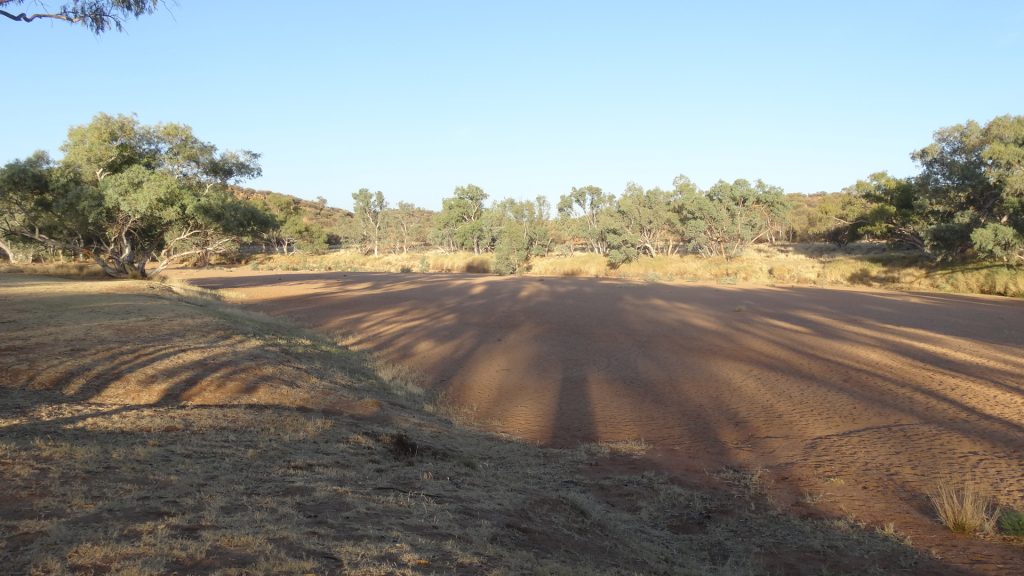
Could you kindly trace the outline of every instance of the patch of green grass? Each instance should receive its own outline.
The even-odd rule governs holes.
[[[1004,508],[1000,511],[998,524],[1001,532],[1008,535],[1020,537],[1024,537],[1024,512],[1019,511],[1011,508]]]

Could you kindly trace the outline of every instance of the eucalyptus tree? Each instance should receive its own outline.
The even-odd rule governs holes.
[[[605,193],[600,187],[589,185],[578,188],[573,187],[569,194],[560,196],[557,208],[563,228],[570,237],[570,246],[578,239],[586,243],[592,252],[603,255],[608,253],[608,241],[605,232],[608,228],[608,220],[615,205],[615,195]]]
[[[759,180],[752,184],[743,178],[730,183],[721,180],[706,191],[690,190],[681,195],[675,208],[681,220],[686,239],[691,248],[705,256],[735,257],[754,242],[770,239],[776,223],[784,219],[790,207],[781,188],[768,185]]]
[[[987,257],[1023,259],[1024,233],[1024,116],[1007,116],[996,117],[984,126],[972,121],[940,129],[935,132],[933,143],[913,153],[912,158],[921,165],[922,171],[915,180],[917,195],[916,209],[926,223],[924,235],[927,249],[940,258],[961,255],[973,247]]]
[[[677,235],[679,228],[679,214],[673,211],[674,194],[659,188],[645,189],[638,184],[630,182],[619,199],[616,208],[617,214],[637,253],[652,256],[672,253],[677,243]]]
[[[363,242],[367,251],[372,250],[374,256],[379,255],[379,245],[383,233],[388,208],[388,204],[382,192],[371,193],[368,188],[363,188],[352,194],[353,202],[353,211],[358,219],[361,226]]]
[[[82,183],[77,173],[54,163],[46,152],[39,151],[22,160],[15,160],[0,168],[0,249],[12,263],[24,258],[30,258],[39,246],[59,253],[79,251],[92,239],[102,220],[103,202],[99,191]]]
[[[240,238],[250,237],[277,225],[275,219],[252,204],[235,198],[228,186],[260,174],[257,154],[248,151],[219,152],[216,147],[195,137],[188,126],[175,124],[141,125],[134,116],[99,114],[88,124],[71,128],[62,149],[65,155],[59,166],[40,156],[4,167],[4,190],[0,205],[7,238],[11,233],[11,222],[17,225],[19,235],[50,246],[91,256],[107,274],[117,277],[145,277],[161,271],[172,263],[191,257],[204,264],[211,255],[230,250]],[[146,270],[152,259],[158,263],[154,270]]]
[[[485,208],[484,203],[488,196],[481,187],[471,184],[455,188],[454,196],[442,199],[442,209],[435,221],[435,239],[442,248],[448,250],[464,249],[473,251],[478,254],[487,248],[487,236],[483,220]]]
[[[846,190],[868,203],[862,218],[865,222],[858,231],[866,236],[888,241],[894,244],[911,247],[926,251],[930,224],[922,208],[919,189],[914,178],[896,178],[885,172],[878,172],[870,175],[866,180],[860,180]]]
[[[500,274],[513,274],[521,272],[528,263],[531,257],[545,255],[550,247],[550,232],[547,200],[539,196],[535,201],[507,199],[497,203],[487,211],[488,221],[495,238],[495,271]]]
[[[386,218],[389,223],[385,231],[388,245],[393,253],[408,253],[410,245],[424,244],[428,242],[429,230],[433,213],[408,202],[400,201],[397,206],[388,210]]]

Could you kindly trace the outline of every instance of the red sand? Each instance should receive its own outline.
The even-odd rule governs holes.
[[[206,288],[226,289],[252,307],[291,319],[423,372],[426,382],[472,413],[486,426],[549,445],[569,447],[580,442],[642,439],[653,445],[650,459],[685,479],[730,466],[746,469],[765,467],[777,484],[777,498],[796,513],[851,516],[877,526],[891,521],[919,547],[957,558],[957,563],[993,573],[1024,559],[1022,546],[953,536],[936,523],[925,495],[942,479],[969,479],[1007,505],[1024,508],[1024,302],[1009,299],[932,294],[788,287],[729,287],[585,279],[355,273],[288,273],[211,270],[174,272],[175,276]]]

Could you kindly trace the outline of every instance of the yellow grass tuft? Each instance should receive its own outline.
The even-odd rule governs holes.
[[[938,485],[936,492],[930,495],[931,502],[939,518],[945,526],[954,532],[968,534],[993,532],[998,515],[991,499],[979,492],[977,488],[968,483],[957,485],[947,482],[943,482]]]

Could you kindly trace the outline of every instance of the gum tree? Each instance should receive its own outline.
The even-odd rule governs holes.
[[[380,240],[384,231],[384,225],[388,208],[388,204],[382,192],[371,193],[368,188],[363,188],[352,194],[353,202],[353,210],[360,223],[364,244],[372,247],[373,256],[378,256]]]
[[[577,188],[573,187],[569,194],[560,197],[557,208],[562,225],[570,237],[568,240],[571,245],[577,237],[585,241],[593,253],[604,255],[608,254],[608,240],[606,236],[607,221],[615,205],[615,198],[613,194],[606,194],[600,187],[590,185]]]
[[[489,197],[480,186],[469,184],[455,188],[454,196],[442,199],[442,209],[435,221],[435,237],[440,245],[446,250],[471,249],[478,254],[487,248],[487,236],[483,221],[485,200]]]
[[[277,225],[273,217],[251,204],[235,198],[228,186],[260,174],[257,154],[247,151],[220,153],[216,147],[195,137],[188,126],[175,124],[141,125],[133,116],[99,114],[88,124],[71,128],[62,150],[66,155],[59,165],[38,154],[4,168],[1,180],[0,213],[6,238],[16,235],[56,249],[90,256],[108,275],[116,277],[145,277],[159,272],[174,262],[190,258],[203,265],[211,255],[230,250],[240,238],[253,237]],[[150,270],[146,266],[155,259],[158,266]]]
[[[730,183],[720,180],[707,191],[689,190],[679,198],[676,208],[682,223],[686,239],[691,248],[706,256],[736,257],[747,247],[759,241],[770,239],[772,232],[785,217],[789,206],[781,188],[769,185],[759,180],[752,184],[743,178]]]

